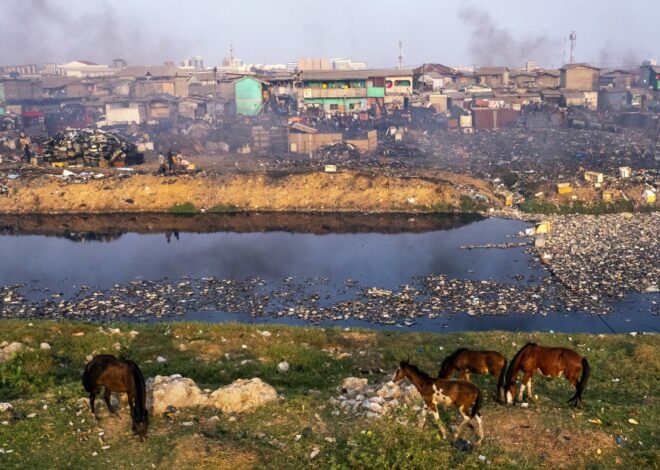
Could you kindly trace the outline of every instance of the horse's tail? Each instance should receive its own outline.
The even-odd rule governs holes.
[[[502,356],[503,363],[497,382],[497,388],[498,398],[497,396],[498,401],[504,398],[503,394],[505,386],[505,382],[507,374],[507,365],[508,365],[506,357]]]
[[[439,372],[438,377],[447,379],[452,372],[453,372],[450,368],[457,357],[461,353],[468,350],[468,349],[464,347],[458,349],[444,359],[441,364]]]
[[[590,367],[588,362],[586,358],[582,358],[581,365],[582,363],[582,372],[581,376],[576,385],[576,391],[574,395],[568,401],[569,403],[573,403],[577,406],[581,399],[583,390],[585,389],[590,376]]]
[[[135,390],[135,409],[139,416],[143,416],[146,411],[146,387],[144,378],[142,373],[140,369],[133,361],[129,362],[134,384]]]
[[[470,417],[473,418],[478,415],[481,407],[482,401],[482,395],[481,390],[477,388],[477,396],[472,408],[471,415]]]

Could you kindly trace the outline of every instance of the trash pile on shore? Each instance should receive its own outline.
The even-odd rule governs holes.
[[[552,273],[572,292],[579,293],[581,297],[594,298],[606,296],[622,298],[628,292],[658,292],[660,283],[660,249],[657,230],[660,225],[660,211],[647,214],[618,214],[598,216],[580,215],[552,218],[552,237],[548,239],[544,248],[540,250]]]
[[[134,164],[143,162],[143,156],[137,150],[136,146],[118,134],[95,129],[69,129],[46,140],[43,144],[44,149],[43,158],[45,162],[65,162],[92,166]]]

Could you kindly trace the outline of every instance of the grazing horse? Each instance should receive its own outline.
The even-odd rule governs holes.
[[[470,381],[470,373],[492,375],[496,381],[497,387],[497,400],[503,402],[504,400],[504,384],[507,366],[507,361],[504,355],[495,351],[480,351],[470,350],[466,348],[460,348],[442,361],[438,377],[445,379],[451,379],[456,371],[460,372],[459,379]]]
[[[548,377],[558,377],[563,373],[568,381],[576,388],[576,393],[567,401],[577,407],[582,407],[582,395],[590,375],[590,367],[587,359],[570,349],[555,347],[545,347],[532,343],[527,343],[516,354],[510,364],[506,377],[506,399],[508,404],[512,404],[518,375],[521,370],[524,374],[519,391],[518,400],[522,401],[525,388],[529,399],[533,399],[531,379],[536,372]]]
[[[146,408],[146,391],[145,382],[141,371],[135,362],[128,360],[118,360],[114,355],[97,355],[86,365],[82,380],[85,389],[89,394],[91,411],[95,414],[94,401],[102,385],[104,389],[104,399],[110,412],[116,414],[110,402],[111,392],[127,393],[132,419],[132,429],[134,433],[139,435],[143,441],[146,437],[148,422],[148,412]]]
[[[449,380],[431,377],[407,361],[401,361],[399,366],[392,379],[396,384],[407,378],[413,383],[421,395],[425,405],[420,416],[419,427],[424,427],[428,410],[430,409],[438,425],[442,437],[446,439],[446,431],[441,421],[437,407],[438,405],[447,406],[452,405],[458,408],[463,420],[458,426],[454,438],[458,437],[465,425],[474,420],[477,425],[477,433],[479,438],[475,445],[479,444],[483,438],[482,421],[480,411],[482,395],[478,388],[470,382],[458,380]]]

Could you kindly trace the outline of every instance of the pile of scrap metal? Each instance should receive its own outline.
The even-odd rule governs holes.
[[[126,140],[118,134],[95,129],[68,129],[43,142],[43,157],[44,161],[52,163],[83,164],[89,166],[120,166],[143,163],[144,157],[137,149],[136,145]]]
[[[315,155],[317,159],[324,160],[351,159],[360,159],[360,151],[356,146],[349,143],[343,143],[336,143],[323,146],[316,150]]]

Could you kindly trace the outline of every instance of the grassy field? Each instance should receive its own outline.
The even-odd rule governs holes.
[[[0,402],[11,402],[13,409],[0,413],[0,468],[232,468],[486,468],[657,468],[660,457],[660,408],[657,401],[660,388],[660,341],[656,335],[610,335],[604,336],[498,332],[451,334],[396,333],[354,330],[187,323],[144,325],[115,324],[122,332],[112,334],[107,327],[80,323],[37,321],[1,321],[0,341],[20,341],[30,348],[0,365]],[[545,345],[569,346],[589,358],[593,372],[585,394],[585,409],[577,412],[565,405],[573,389],[564,379],[534,379],[539,401],[526,407],[509,407],[495,403],[493,379],[472,376],[485,392],[483,414],[485,438],[481,447],[465,452],[453,448],[450,442],[441,440],[431,419],[423,431],[414,426],[416,411],[403,407],[390,417],[372,420],[341,413],[329,401],[344,376],[364,376],[372,383],[388,381],[399,359],[407,357],[429,373],[436,374],[439,361],[455,347],[462,346],[497,349],[511,358],[520,345],[533,340]],[[239,378],[259,377],[276,388],[283,399],[252,412],[231,417],[211,408],[180,409],[172,421],[161,416],[153,416],[145,444],[132,437],[127,409],[121,408],[119,418],[110,417],[101,401],[98,422],[89,411],[80,379],[86,355],[104,352],[131,357],[141,365],[146,377],[178,373],[195,380],[200,387],[216,388]],[[292,365],[287,373],[278,372],[276,366],[283,358]],[[453,410],[442,414],[447,425],[457,421]],[[49,342],[51,349],[41,350],[40,342]],[[321,451],[312,459],[310,455],[316,446]],[[160,355],[168,360],[162,364],[154,360]],[[261,335],[257,330],[268,330],[272,336]]]

